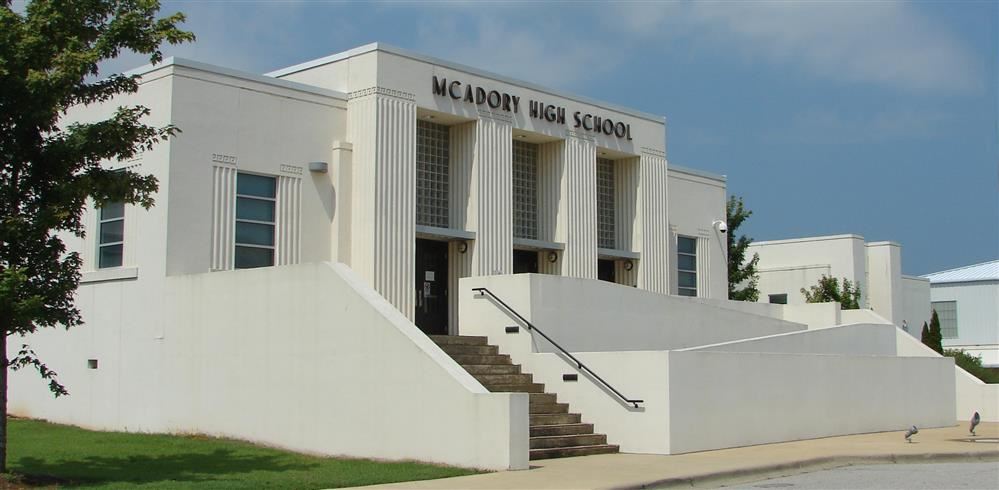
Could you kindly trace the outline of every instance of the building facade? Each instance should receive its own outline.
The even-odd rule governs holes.
[[[551,90],[383,45],[374,44],[258,77],[176,58],[135,72],[142,76],[141,89],[130,100],[150,107],[157,122],[177,125],[183,133],[126,166],[158,176],[161,186],[157,208],[148,213],[128,207],[93,211],[90,221],[100,230],[125,230],[113,241],[78,243],[85,256],[85,282],[127,272],[145,262],[162,262],[166,275],[321,261],[343,262],[363,277],[386,299],[428,333],[457,333],[457,303],[452,299],[459,277],[530,272],[605,280],[660,293],[723,298],[726,290],[724,237],[713,224],[724,219],[725,183],[722,177],[684,169],[668,170],[663,118]],[[106,106],[75,111],[71,116],[83,119],[99,116]],[[90,241],[105,235],[90,232]]]
[[[945,348],[961,349],[973,355],[982,357],[983,365],[991,367],[999,367],[999,260],[996,260],[929,274],[922,276],[930,281],[932,307],[937,313],[941,325],[942,343]]]
[[[862,236],[853,234],[753,242],[748,249],[747,256],[759,255],[759,301],[782,304],[805,304],[805,296],[799,291],[816,285],[822,276],[845,279],[861,288],[860,307],[873,310],[877,314],[919,339],[921,324],[930,320],[929,302],[930,284],[926,279],[902,274],[901,245],[892,241],[866,242]]]

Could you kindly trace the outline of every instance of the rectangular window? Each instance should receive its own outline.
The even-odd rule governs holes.
[[[787,305],[787,299],[788,295],[785,293],[781,294],[772,294],[768,295],[769,299],[769,303],[774,304],[778,304]]]
[[[99,209],[98,252],[98,268],[121,267],[123,262],[124,218],[124,202],[110,202]]]
[[[512,172],[513,178],[513,233],[516,238],[538,239],[537,179],[538,169],[538,145],[517,141],[513,141],[513,148]]]
[[[270,266],[274,265],[275,251],[275,236],[276,178],[250,174],[238,173],[237,177],[235,231],[234,267],[238,269]]]
[[[697,238],[679,236],[677,239],[677,248],[678,294],[683,296],[697,297],[696,246]]]
[[[614,195],[614,162],[609,159],[597,158],[597,204],[598,230],[598,246],[603,248],[616,249]]]
[[[942,339],[953,339],[958,338],[958,333],[957,314],[956,301],[940,301],[931,303],[931,307],[937,313],[940,325]]]
[[[417,128],[416,223],[422,225],[447,228],[449,224],[449,128],[443,125],[417,120]]]

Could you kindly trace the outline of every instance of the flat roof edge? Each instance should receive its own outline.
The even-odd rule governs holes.
[[[403,57],[460,71],[537,91],[618,112],[665,125],[666,121],[665,116],[651,114],[578,95],[564,93],[547,87],[516,79],[485,70],[419,53],[383,43],[376,42],[324,57],[266,73],[265,76],[280,77],[354,57],[374,51],[379,51]]]
[[[845,239],[857,239],[864,240],[863,236],[855,234],[842,234],[838,235],[832,235],[812,237],[808,237],[784,239],[775,240],[757,241],[752,242],[749,246],[764,245],[785,244],[807,242],[832,240]]]
[[[156,65],[148,64],[125,72],[125,75],[143,75],[173,66],[197,70],[273,86],[328,97],[339,99],[346,101],[348,95],[344,93],[297,82],[279,79],[211,64],[178,57],[169,57]]]
[[[727,182],[727,175],[715,174],[710,172],[672,164],[667,164],[667,171],[675,171],[722,182]]]

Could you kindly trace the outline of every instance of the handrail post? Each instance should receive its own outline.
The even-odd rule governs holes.
[[[544,333],[488,289],[483,287],[472,288],[473,292],[478,292],[481,297],[487,294],[504,308],[515,316],[531,330],[537,331],[541,336],[565,355],[577,364],[577,369],[584,370],[597,380],[604,386],[615,394],[619,398],[628,404],[632,404],[637,409],[639,403],[644,403],[644,400],[627,398],[587,366]]]

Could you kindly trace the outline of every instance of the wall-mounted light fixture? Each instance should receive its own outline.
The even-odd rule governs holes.
[[[550,251],[547,255],[547,259],[550,263],[554,263],[558,260],[558,256],[557,252],[553,251]]]
[[[723,234],[727,232],[727,225],[725,221],[721,220],[714,220],[712,224],[714,228],[718,231]]]
[[[309,171],[319,173],[328,173],[328,162],[320,162],[308,162]]]
[[[463,241],[458,244],[458,252],[462,254],[466,253],[468,249],[468,243],[465,241]]]
[[[624,270],[629,271],[633,270],[634,265],[632,261],[627,259],[624,263]]]

